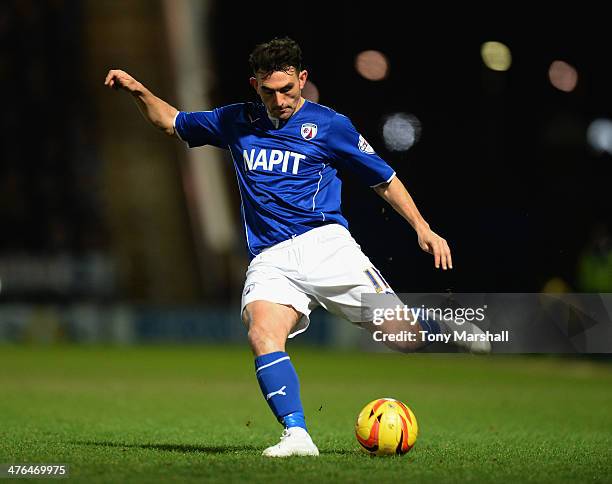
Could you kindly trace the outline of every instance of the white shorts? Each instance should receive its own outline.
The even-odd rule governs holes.
[[[365,293],[393,293],[391,288],[361,249],[347,229],[338,224],[329,224],[312,230],[264,250],[251,261],[247,271],[245,284],[242,296],[241,313],[248,303],[258,300],[263,300],[291,306],[302,315],[289,337],[290,338],[306,330],[309,324],[309,316],[312,310],[321,306],[332,313],[343,317],[354,323],[363,323],[361,295]]]

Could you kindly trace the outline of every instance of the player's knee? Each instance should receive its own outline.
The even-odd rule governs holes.
[[[268,347],[275,344],[280,339],[280,335],[276,334],[270,322],[272,318],[264,311],[260,311],[256,303],[247,306],[243,312],[243,321],[248,330],[247,336],[251,347],[255,350]]]
[[[262,343],[268,342],[271,338],[270,331],[266,328],[260,325],[252,324],[249,328],[247,333],[248,339],[252,346],[257,346]]]
[[[242,319],[248,329],[248,339],[252,349],[257,354],[263,354],[275,351],[284,351],[285,343],[289,333],[296,323],[297,313],[293,308],[288,307],[263,301],[255,301],[247,305],[243,312]]]
[[[262,325],[272,316],[272,312],[270,308],[270,303],[263,301],[255,301],[246,305],[243,310],[242,317],[243,322],[248,330],[254,324]]]
[[[248,332],[248,338],[250,346],[257,352],[263,352],[274,351],[281,347],[284,347],[287,335],[282,333],[266,324],[259,324],[255,322],[252,322],[249,327]]]

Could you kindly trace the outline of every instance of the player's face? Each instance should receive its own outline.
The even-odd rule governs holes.
[[[294,114],[300,105],[301,97],[301,92],[305,84],[307,77],[307,71],[298,72],[294,67],[287,71],[276,71],[266,77],[259,74],[255,77],[250,79],[251,84],[257,92],[265,105],[271,116],[279,119],[286,120]]]

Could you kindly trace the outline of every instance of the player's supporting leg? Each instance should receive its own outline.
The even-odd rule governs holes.
[[[255,359],[256,375],[263,395],[278,421],[285,426],[280,443],[264,450],[263,455],[271,457],[284,457],[294,455],[318,455],[318,450],[307,431],[300,395],[300,389],[297,374],[285,349],[285,343],[290,332],[302,316],[292,307],[265,301],[254,301],[246,305],[243,314],[243,320],[248,329],[248,337]]]

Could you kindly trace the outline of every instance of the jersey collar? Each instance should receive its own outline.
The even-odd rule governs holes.
[[[256,104],[257,110],[257,114],[252,122],[259,120],[264,119],[264,123],[268,129],[275,130],[281,129],[288,125],[293,123],[294,119],[298,118],[306,107],[309,101],[305,99],[301,106],[290,118],[285,121],[283,121],[270,115],[265,106],[261,101]]]

